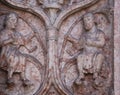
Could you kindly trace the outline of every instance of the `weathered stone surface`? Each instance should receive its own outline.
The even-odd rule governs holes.
[[[0,58],[0,94],[3,95],[115,95],[120,95],[119,75],[120,69],[119,62],[120,58],[118,57],[120,51],[119,34],[119,12],[117,11],[119,7],[119,1],[107,0],[0,0],[0,45],[1,49]],[[113,16],[114,10],[114,2],[115,4],[115,13]]]
[[[114,90],[115,94],[115,95],[119,95],[120,93],[120,40],[119,42],[120,38],[120,21],[119,23],[120,16],[120,12],[117,10],[120,8],[119,4],[120,6],[120,1],[118,0],[115,1],[114,16],[114,30],[115,28],[114,33],[114,88],[115,92]]]

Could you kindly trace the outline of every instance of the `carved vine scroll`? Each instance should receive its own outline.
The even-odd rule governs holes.
[[[113,95],[113,89],[112,85],[113,81],[113,44],[113,6],[114,0],[0,0],[0,51],[0,79],[0,91],[1,95]]]

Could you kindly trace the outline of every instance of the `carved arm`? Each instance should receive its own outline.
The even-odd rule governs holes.
[[[71,42],[72,44],[77,43],[78,43],[78,40],[77,40],[70,35],[69,35],[65,37],[67,41]]]
[[[4,46],[8,44],[13,42],[13,39],[5,39],[7,40],[3,40],[0,44],[2,46]]]
[[[105,38],[103,33],[101,33],[101,35],[100,33],[98,37],[95,41],[95,39],[87,39],[86,44],[92,46],[101,48],[102,47],[105,45]]]
[[[13,41],[12,37],[8,36],[4,36],[4,34],[1,34],[0,39],[0,46],[4,46],[8,44],[13,42],[14,40]]]
[[[35,34],[33,33],[28,34],[25,38],[24,36],[25,44],[29,43],[32,39],[34,36],[35,38]]]

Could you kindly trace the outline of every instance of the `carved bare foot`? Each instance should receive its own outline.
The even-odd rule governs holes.
[[[75,82],[77,85],[81,85],[84,78],[84,75],[80,76],[77,78]]]
[[[23,80],[23,82],[25,86],[30,86],[34,84],[29,80],[27,79],[25,80]]]
[[[96,71],[93,75],[93,79],[99,78],[98,77],[98,73]]]
[[[13,78],[9,78],[7,82],[8,86],[11,86],[15,85]]]
[[[97,77],[94,82],[96,86],[100,86],[99,87],[103,86],[103,83],[101,78],[99,77]]]
[[[82,80],[79,78],[77,78],[75,82],[77,85],[81,85],[82,84]]]

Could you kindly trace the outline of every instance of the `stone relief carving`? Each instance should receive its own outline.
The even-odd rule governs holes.
[[[33,92],[31,94],[35,91],[34,90],[38,89],[40,87],[34,87],[35,85],[34,81],[41,81],[41,75],[42,71],[41,67],[43,68],[41,63],[33,56],[28,54],[35,52],[38,47],[38,46],[32,44],[32,47],[28,47],[28,45],[35,37],[35,33],[33,32],[26,35],[22,35],[22,33],[18,32],[16,29],[16,28],[18,25],[18,20],[19,18],[16,13],[10,13],[6,15],[4,23],[5,27],[1,32],[0,41],[1,39],[1,44],[0,46],[2,47],[1,54],[0,59],[1,57],[1,68],[4,70],[8,71],[6,85],[7,83],[7,88],[5,92],[7,95],[9,92],[9,95],[16,95],[16,93],[23,95],[24,91],[23,90],[22,90],[25,86],[25,89],[30,88],[31,91],[33,88]],[[27,75],[28,71],[32,74],[31,71],[32,70],[32,72],[34,73],[36,72],[40,72],[35,75],[39,78],[35,78],[38,80],[33,80]],[[21,89],[21,90],[23,91],[17,92],[15,90],[17,89]],[[25,95],[30,94],[30,92],[28,93],[25,92],[27,94]],[[32,65],[33,63],[33,66],[32,68],[30,66]],[[27,65],[29,65],[29,68],[29,69],[26,67],[28,67]],[[12,90],[11,87],[14,87]],[[31,70],[33,68],[35,68],[35,69]],[[37,65],[34,66],[34,64],[35,64]],[[29,71],[30,67],[31,69]],[[41,84],[40,82],[39,86]]]
[[[71,44],[72,42],[72,49],[67,49],[66,51],[71,57],[72,55],[72,59],[68,59],[63,61],[66,61],[69,65],[70,60],[73,60],[75,57],[76,59],[78,73],[78,76],[75,81],[75,84],[82,87],[83,84],[84,86],[86,81],[87,82],[85,79],[86,76],[91,74],[94,82],[93,83],[96,88],[103,87],[108,84],[104,84],[103,81],[109,76],[105,75],[104,75],[106,73],[108,73],[109,70],[104,65],[106,64],[104,56],[102,52],[102,48],[103,48],[106,42],[105,41],[105,35],[103,31],[96,28],[98,27],[95,24],[95,19],[93,14],[92,13],[88,13],[83,16],[83,25],[85,29],[85,33],[83,33],[80,35],[80,39],[75,39],[72,35],[68,35],[64,38],[68,40]],[[93,94],[92,92],[91,95],[97,95],[99,94],[97,93],[95,94],[95,90]],[[101,95],[103,94],[101,93],[107,93],[103,91],[98,93]],[[104,74],[103,73],[103,68],[107,70],[105,72],[104,70]],[[77,53],[77,57],[76,58],[76,53]],[[89,90],[88,93],[89,94],[90,94]],[[85,93],[88,91],[84,92]],[[84,95],[86,94],[81,94]],[[109,94],[104,94],[107,95]],[[87,84],[86,86],[88,86]]]
[[[83,78],[84,80],[84,74],[87,73],[93,73],[93,77],[96,79],[98,76],[101,69],[102,64],[104,60],[104,56],[102,54],[100,49],[104,46],[105,42],[104,33],[96,28],[94,21],[94,17],[92,13],[89,13],[83,16],[85,17],[83,18],[84,22],[84,26],[86,30],[89,33],[84,34],[86,35],[81,35],[82,37],[79,42],[74,40],[74,39],[68,36],[67,39],[68,41],[73,42],[76,47],[76,50],[77,48],[79,52],[80,49],[83,49],[82,54],[79,55],[77,59],[77,63],[79,74],[78,79],[76,81],[77,84],[80,84],[80,82]],[[76,46],[75,43],[76,43],[77,43]]]
[[[13,81],[12,77],[14,72],[20,72],[21,77],[24,83],[27,85],[27,81],[28,82],[30,81],[26,78],[25,71],[26,67],[25,69],[25,64],[26,62],[25,57],[19,50],[19,49],[22,45],[25,46],[34,36],[34,34],[27,35],[29,36],[27,37],[26,38],[22,36],[19,32],[16,32],[15,27],[17,24],[18,19],[16,14],[12,13],[10,13],[6,18],[5,24],[5,28],[2,32],[1,30],[1,47],[2,45],[1,59],[4,59],[4,61],[0,63],[3,64],[6,62],[8,63],[8,83],[13,83]],[[33,49],[29,50],[28,48],[29,52],[33,52],[35,50]]]
[[[114,63],[113,62],[113,30],[112,32],[113,26],[113,9],[112,0],[58,0],[1,0],[0,3],[0,40],[1,51],[0,56],[0,72],[2,79],[0,82],[0,86],[2,95],[113,95],[113,89],[112,85],[113,81],[113,71],[112,67]]]

